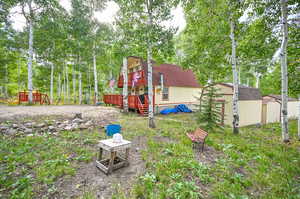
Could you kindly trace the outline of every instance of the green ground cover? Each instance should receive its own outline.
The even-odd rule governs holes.
[[[146,171],[132,186],[130,191],[124,191],[120,186],[112,198],[169,198],[182,199],[205,198],[289,198],[293,199],[300,198],[300,142],[296,141],[296,132],[297,126],[296,121],[290,121],[291,144],[281,144],[280,124],[272,124],[261,127],[253,126],[242,128],[239,135],[233,135],[230,128],[225,128],[223,133],[209,132],[207,151],[202,154],[193,150],[190,140],[186,137],[185,133],[190,131],[197,127],[192,114],[181,114],[165,117],[157,117],[156,122],[158,128],[149,130],[147,126],[147,119],[133,114],[120,116],[119,121],[123,128],[123,136],[127,139],[132,139],[137,136],[143,136],[147,138],[147,147],[141,151],[146,164]],[[33,198],[40,193],[46,194],[55,191],[54,182],[63,175],[75,175],[78,162],[90,162],[95,155],[95,146],[98,140],[105,136],[100,135],[98,130],[93,131],[71,132],[63,132],[58,135],[15,137],[0,137],[0,198]],[[211,156],[215,156],[215,160],[211,162],[204,161],[208,150]],[[83,193],[83,198],[97,198],[91,193]]]

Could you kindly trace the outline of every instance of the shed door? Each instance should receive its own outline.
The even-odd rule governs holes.
[[[262,122],[261,120],[262,124],[266,124],[267,116],[267,104],[262,104]]]

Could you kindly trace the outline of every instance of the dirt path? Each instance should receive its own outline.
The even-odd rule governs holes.
[[[142,136],[139,136],[132,140],[133,145],[130,154],[129,160],[130,164],[129,166],[115,171],[110,175],[106,175],[95,166],[95,159],[91,162],[87,164],[83,163],[77,171],[76,175],[73,177],[69,177],[61,178],[55,185],[58,189],[57,193],[52,196],[54,198],[68,198],[66,199],[80,198],[84,193],[89,192],[93,195],[98,199],[109,199],[116,190],[116,185],[121,185],[122,191],[127,195],[131,187],[133,182],[136,181],[138,176],[142,174],[145,170],[145,162],[142,158],[141,150],[145,150],[147,138]]]
[[[118,109],[111,107],[98,106],[82,105],[65,105],[61,106],[0,106],[0,120],[6,119],[10,119],[26,117],[44,116],[48,116],[57,115],[65,117],[73,117],[75,113],[82,113],[83,118],[101,118],[109,114],[117,114],[119,113]]]

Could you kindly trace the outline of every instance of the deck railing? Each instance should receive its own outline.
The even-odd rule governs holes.
[[[112,95],[104,95],[104,102],[105,104],[109,104],[116,105],[122,107],[123,103],[123,99],[122,95],[114,94],[110,94]]]
[[[120,106],[118,107],[123,107],[123,97],[122,95],[112,94],[107,94],[109,95],[104,95],[103,99],[105,104],[110,104]],[[128,98],[128,107],[134,109],[138,109],[139,97],[138,95],[129,95]],[[148,95],[145,95],[144,98],[144,104],[148,104]]]

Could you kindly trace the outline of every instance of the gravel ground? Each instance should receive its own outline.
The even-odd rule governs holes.
[[[82,105],[74,105],[52,106],[5,106],[1,105],[0,108],[0,119],[10,119],[23,117],[46,116],[57,115],[65,117],[73,117],[75,113],[82,113],[82,117],[85,118],[101,118],[105,117],[109,115],[114,115],[119,113],[119,110],[115,108],[111,107],[98,106]]]

